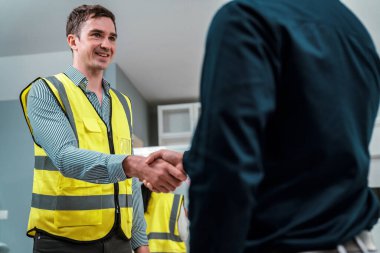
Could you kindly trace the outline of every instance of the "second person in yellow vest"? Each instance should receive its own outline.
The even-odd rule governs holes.
[[[184,205],[184,195],[171,193],[157,193],[151,191],[143,185],[141,185],[141,189],[144,206],[144,215],[147,225],[147,234],[149,242],[149,248],[151,253],[183,253],[187,252],[186,247],[186,242],[188,238],[188,225],[187,212]]]

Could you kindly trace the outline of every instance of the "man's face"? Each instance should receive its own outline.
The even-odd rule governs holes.
[[[105,70],[112,61],[116,48],[116,39],[117,37],[114,24],[110,18],[104,17],[97,18],[91,18],[82,24],[79,38],[75,35],[75,47],[72,47],[74,54],[74,60],[80,67],[87,71],[94,71]]]

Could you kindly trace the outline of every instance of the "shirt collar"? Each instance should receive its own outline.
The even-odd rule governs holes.
[[[87,91],[87,87],[88,81],[87,79],[79,70],[72,66],[69,66],[64,73],[75,85],[79,86],[82,90]],[[103,87],[107,95],[109,95],[109,90],[111,86],[109,82],[103,78],[102,81]]]

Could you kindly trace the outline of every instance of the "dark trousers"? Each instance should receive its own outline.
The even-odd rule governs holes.
[[[33,253],[132,253],[131,245],[129,239],[128,241],[120,238],[116,233],[109,238],[95,242],[91,243],[76,243],[65,241],[51,237],[45,234],[42,234],[37,232],[34,238],[34,242]]]

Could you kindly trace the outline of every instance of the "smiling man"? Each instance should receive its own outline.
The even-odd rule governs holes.
[[[115,54],[117,37],[115,18],[112,12],[99,5],[83,5],[74,9],[68,17],[66,29],[67,41],[73,56],[73,63],[65,72],[45,78],[38,78],[23,90],[20,97],[26,119],[35,144],[35,162],[33,192],[27,235],[34,238],[34,252],[92,252],[110,252],[114,253],[129,252],[133,249],[137,253],[149,252],[140,189],[134,177],[147,180],[164,192],[174,190],[186,177],[183,171],[161,160],[156,160],[147,164],[145,157],[132,156],[132,118],[131,103],[128,97],[113,89],[104,78],[104,71],[111,62]]]

